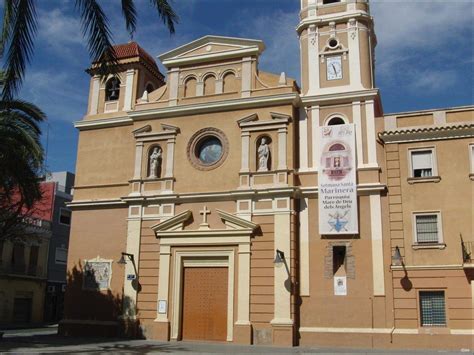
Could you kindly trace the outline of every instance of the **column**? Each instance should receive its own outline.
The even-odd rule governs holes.
[[[320,116],[320,107],[318,106],[311,107],[312,112],[311,116],[312,128],[312,170],[318,170],[319,165],[318,160],[319,162],[319,141],[318,136],[319,138]]]
[[[174,68],[169,71],[169,76],[168,74],[169,80],[168,79],[169,91],[169,106],[176,106],[177,104],[178,93],[179,81],[179,70],[178,68]]]
[[[242,132],[241,135],[241,142],[242,146],[241,150],[242,154],[241,161],[241,172],[249,172],[249,161],[250,141],[250,132]]]
[[[250,57],[244,57],[242,60],[242,76],[241,80],[242,84],[242,97],[250,97],[251,92],[252,72],[252,58]]]
[[[223,92],[223,79],[221,78],[217,79],[216,78],[215,85],[215,91],[216,89],[215,93],[218,94],[224,93]]]
[[[383,248],[382,231],[381,201],[380,195],[376,194],[377,195],[370,195],[371,230],[372,258],[373,280],[373,288],[375,296],[381,296],[385,295],[384,276]]]
[[[279,213],[274,215],[274,256],[277,249],[283,252],[285,256],[284,264],[274,264],[274,317],[271,322],[273,330],[273,345],[282,345],[291,346],[293,342],[293,321],[291,318],[291,295],[290,258],[291,251],[290,238],[290,211]]]
[[[141,177],[141,171],[142,163],[143,151],[144,143],[142,142],[137,142],[136,145],[135,164],[134,171],[134,175],[133,179],[140,179]]]
[[[196,96],[203,96],[204,94],[204,82],[202,81],[197,81],[196,84]]]
[[[238,255],[238,263],[239,267],[238,272],[238,297],[237,320],[235,323],[236,327],[234,335],[234,339],[236,343],[250,344],[251,342],[250,304],[250,244],[239,244]]]
[[[350,19],[347,25],[349,29],[348,43],[349,55],[350,84],[351,89],[355,90],[362,89],[361,69],[360,58],[359,37],[359,33],[357,25],[357,21],[354,19]]]
[[[123,109],[124,111],[128,111],[132,109],[133,94],[135,70],[133,69],[128,69],[126,73],[126,81],[125,92],[124,105]]]
[[[287,128],[279,128],[278,131],[278,170],[286,170],[287,168]]]
[[[307,94],[312,95],[316,94],[320,87],[320,63],[319,59],[318,28],[314,25],[310,25],[308,29],[308,67],[308,84],[309,86]]]
[[[374,107],[374,100],[368,100],[365,102],[366,110],[366,126],[368,157],[368,165],[371,167],[377,167],[376,144],[375,118]]]
[[[171,247],[166,245],[160,245],[159,275],[158,282],[158,292],[157,317],[155,320],[157,327],[153,338],[159,340],[169,340],[170,331],[169,326],[169,287],[170,266],[171,252]],[[160,302],[165,304],[164,312],[158,312]]]
[[[163,176],[167,178],[169,177],[173,177],[174,154],[175,139],[176,138],[172,138],[167,140],[167,150],[166,167],[165,176]]]
[[[299,152],[300,158],[299,171],[308,171],[308,136],[307,121],[307,117],[306,112],[304,107],[300,107],[299,112]]]
[[[134,255],[134,264],[126,257],[127,264],[125,266],[124,284],[123,315],[126,318],[135,318],[137,309],[136,308],[137,294],[138,270],[140,247],[140,242],[141,220],[139,218],[133,220],[129,219],[127,229],[127,237],[126,252],[130,254]],[[127,275],[135,275],[136,280],[128,280]]]
[[[361,118],[361,111],[360,102],[356,101],[352,103],[353,117],[353,121],[355,125],[356,135],[356,143],[357,163],[357,167],[360,168],[363,166],[363,141],[362,137]]]
[[[309,296],[310,292],[309,259],[309,216],[308,205],[309,201],[308,198],[300,198],[300,234],[299,243],[300,265],[300,296]]]
[[[99,97],[100,81],[100,77],[96,75],[95,75],[92,80],[92,89],[90,97],[90,108],[89,115],[94,115],[98,113],[98,103]]]

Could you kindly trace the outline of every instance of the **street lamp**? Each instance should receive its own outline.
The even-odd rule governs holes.
[[[134,265],[134,255],[129,253],[122,252],[121,254],[121,258],[117,261],[118,264],[123,265],[127,264],[125,257],[126,255],[129,258],[133,265]]]
[[[277,249],[276,251],[276,255],[274,261],[274,263],[277,265],[275,266],[280,266],[285,261],[285,257],[284,252]]]

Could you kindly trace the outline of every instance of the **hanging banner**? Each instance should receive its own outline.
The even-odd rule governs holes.
[[[347,124],[343,125],[337,125],[320,127],[320,135],[319,139],[321,156],[318,175],[319,187],[319,234],[327,235],[358,234],[358,216],[357,197],[355,143],[355,128],[353,124]]]

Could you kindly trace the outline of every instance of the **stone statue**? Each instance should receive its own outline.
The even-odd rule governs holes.
[[[260,145],[258,149],[258,171],[268,171],[268,162],[270,154],[270,150],[265,137],[262,137]]]
[[[155,147],[149,159],[149,178],[158,178],[161,162],[162,151],[160,147]]]

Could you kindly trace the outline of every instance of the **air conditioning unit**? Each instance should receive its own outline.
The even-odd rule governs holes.
[[[48,286],[47,288],[47,292],[50,293],[54,293],[56,289],[56,286]]]
[[[66,284],[63,284],[61,289],[63,293],[64,292],[66,291]]]

